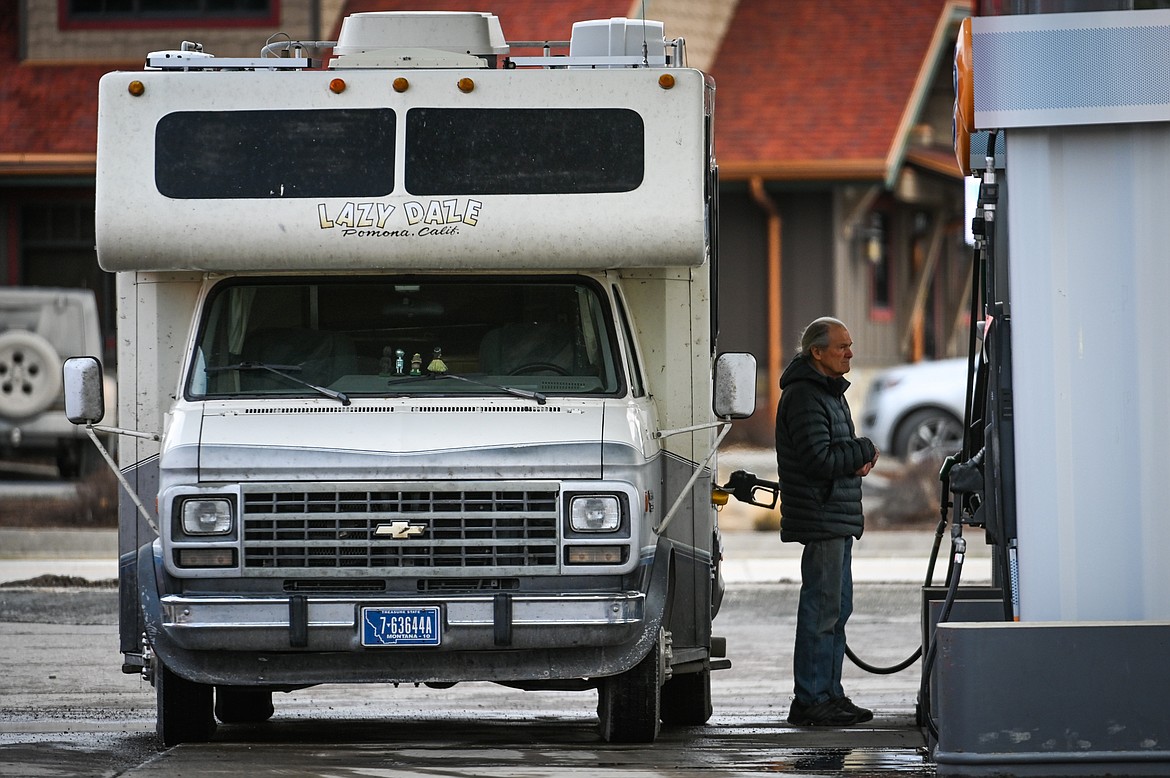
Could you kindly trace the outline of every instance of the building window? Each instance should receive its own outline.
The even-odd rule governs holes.
[[[62,29],[149,27],[171,26],[176,24],[206,26],[264,24],[272,24],[277,22],[279,0],[60,0],[60,20]]]
[[[870,283],[870,317],[876,320],[887,320],[893,317],[893,282],[891,268],[888,216],[884,212],[874,211],[869,214],[869,218],[863,231],[862,252],[869,269]]]

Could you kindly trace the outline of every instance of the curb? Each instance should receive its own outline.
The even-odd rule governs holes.
[[[46,574],[74,576],[94,580],[118,578],[118,534],[116,529],[81,530],[0,529],[0,583],[27,580]],[[922,531],[877,531],[867,533],[854,545],[853,576],[857,583],[924,583],[935,533]],[[727,585],[746,585],[800,582],[801,544],[781,542],[777,532],[724,532],[723,578]],[[972,543],[964,567],[963,580],[985,582],[991,580],[990,549],[981,543]],[[935,581],[944,576],[948,564],[949,540],[945,538],[935,565]]]

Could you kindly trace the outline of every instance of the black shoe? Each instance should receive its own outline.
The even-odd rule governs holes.
[[[806,706],[794,699],[790,711],[787,721],[791,724],[797,726],[816,726],[837,727],[848,726],[858,723],[857,715],[840,707],[837,700],[829,700],[810,706]]]
[[[854,723],[864,723],[873,720],[873,711],[856,705],[852,701],[847,695],[833,700],[838,707],[854,716]]]

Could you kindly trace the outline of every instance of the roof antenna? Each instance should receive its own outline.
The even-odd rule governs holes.
[[[643,61],[643,65],[648,68],[648,45],[646,37],[646,0],[641,0],[641,13],[643,25],[643,42],[642,47]]]

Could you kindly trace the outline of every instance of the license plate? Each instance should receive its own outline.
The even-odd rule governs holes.
[[[361,623],[362,645],[368,647],[439,646],[441,638],[441,623],[439,607],[428,606],[424,607],[362,607],[361,612]]]

